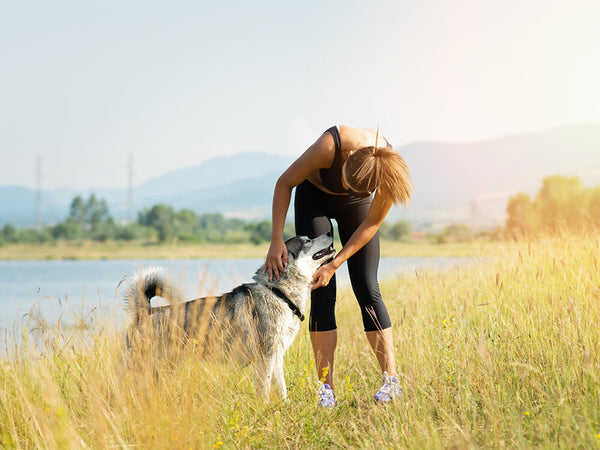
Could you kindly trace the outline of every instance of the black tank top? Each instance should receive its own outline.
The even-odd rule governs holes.
[[[325,188],[334,193],[343,194],[349,194],[356,197],[367,197],[372,194],[366,193],[359,193],[344,189],[342,182],[341,142],[341,138],[337,126],[333,126],[325,131],[331,133],[335,144],[335,155],[332,165],[326,169],[319,169],[321,182]]]
[[[341,139],[337,126],[333,126],[327,130],[333,137],[335,145],[335,156],[332,165],[328,168],[319,170],[321,182],[325,188],[334,193],[351,193],[345,189],[344,189],[341,176],[342,165],[341,160]]]

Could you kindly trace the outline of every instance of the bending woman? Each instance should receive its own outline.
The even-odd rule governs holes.
[[[375,396],[377,402],[389,402],[401,393],[397,380],[390,319],[379,290],[377,275],[380,254],[378,230],[393,204],[407,204],[413,188],[406,163],[384,138],[378,138],[376,131],[336,125],[323,133],[279,178],[275,186],[272,209],[272,229],[271,242],[265,265],[265,271],[278,279],[287,264],[287,252],[283,238],[283,230],[293,188],[297,186],[295,194],[295,220],[296,234],[313,238],[333,229],[331,219],[336,220],[343,248],[333,260],[319,269],[313,279],[309,328],[318,375],[324,382],[318,390],[318,404],[332,408],[336,403],[333,388],[334,353],[337,343],[337,329],[335,317],[336,287],[334,272],[347,260],[352,289],[360,305],[365,332],[383,373],[384,383]]]

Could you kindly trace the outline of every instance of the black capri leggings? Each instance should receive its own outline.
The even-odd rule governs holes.
[[[307,180],[296,187],[295,198],[295,227],[297,235],[304,235],[312,238],[333,230],[331,218],[337,222],[341,241],[343,246],[366,217],[372,201],[372,197],[360,197],[344,195],[334,195],[326,193],[315,186]],[[377,275],[380,253],[379,235],[377,233],[370,241],[347,261],[352,288],[360,306],[365,331],[373,331],[385,329],[391,326],[389,315],[382,299],[378,284]],[[335,311],[336,293],[335,274],[328,285],[312,291],[309,331],[326,331],[336,329]]]

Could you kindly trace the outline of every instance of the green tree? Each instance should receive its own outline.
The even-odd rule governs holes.
[[[130,241],[138,239],[151,239],[156,237],[156,233],[154,229],[150,227],[142,225],[138,223],[127,223],[129,224],[118,226],[116,228],[114,238],[118,240]]]
[[[84,231],[82,226],[75,218],[69,217],[66,221],[50,227],[50,233],[54,239],[61,239],[72,240],[79,239],[83,238]]]
[[[400,240],[405,239],[409,235],[411,227],[409,221],[404,220],[393,223],[390,228],[389,231],[390,238],[393,240]]]
[[[437,243],[460,242],[468,242],[472,241],[473,237],[472,231],[468,225],[462,224],[453,224],[444,228],[441,233],[437,238]]]
[[[87,216],[87,206],[85,202],[81,196],[76,196],[72,201],[70,206],[70,210],[69,217],[79,224],[82,228],[86,222]]]
[[[32,228],[28,228],[19,231],[18,241],[28,243],[43,243],[49,241],[52,237],[47,228],[41,229]]]
[[[79,237],[94,237],[98,233],[98,228],[102,225],[103,230],[102,234],[106,234],[106,230],[111,227],[111,219],[109,215],[109,210],[105,199],[99,199],[92,193],[86,202],[81,196],[75,197],[72,201],[70,207],[68,220],[71,222],[63,229],[55,230],[56,232],[67,235],[73,235],[73,224],[77,224],[80,229]],[[88,229],[92,231],[91,236],[88,232]]]
[[[250,232],[250,238],[251,242],[257,245],[261,243],[270,241],[271,235],[271,221],[265,220],[263,221],[247,225]]]
[[[388,240],[392,240],[397,241],[405,239],[409,236],[411,228],[410,222],[403,220],[392,223],[385,221],[382,224],[379,229],[379,234],[381,239]]]
[[[286,240],[290,238],[295,236],[295,227],[294,223],[286,222],[284,226],[283,235],[284,240]],[[268,241],[270,241],[271,235],[270,235],[272,223],[273,222],[269,221],[269,234],[267,240]]]
[[[7,224],[3,227],[2,232],[2,240],[8,243],[14,243],[18,241],[18,232],[16,228],[12,225],[11,224]]]
[[[92,226],[91,238],[94,240],[103,242],[116,237],[117,231],[117,226],[114,221],[113,217],[109,217],[104,220],[99,221]]]
[[[175,213],[174,209],[170,206],[163,204],[158,204],[149,209],[145,208],[144,211],[138,214],[138,224],[145,225],[154,228],[158,234],[159,241],[163,242],[171,240],[175,237],[175,230],[173,224]]]
[[[95,232],[99,225],[109,219],[109,212],[107,204],[105,200],[103,199],[98,200],[93,193],[89,198],[85,208],[86,218],[86,222],[90,227]]]

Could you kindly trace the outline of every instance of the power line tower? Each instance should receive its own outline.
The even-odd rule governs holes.
[[[40,156],[38,155],[36,159],[35,169],[36,179],[36,224],[38,228],[42,228],[42,188],[41,184],[42,178],[42,161]]]
[[[133,203],[133,156],[130,152],[128,162],[128,194],[127,198],[128,216],[129,222],[133,222],[134,218]]]

